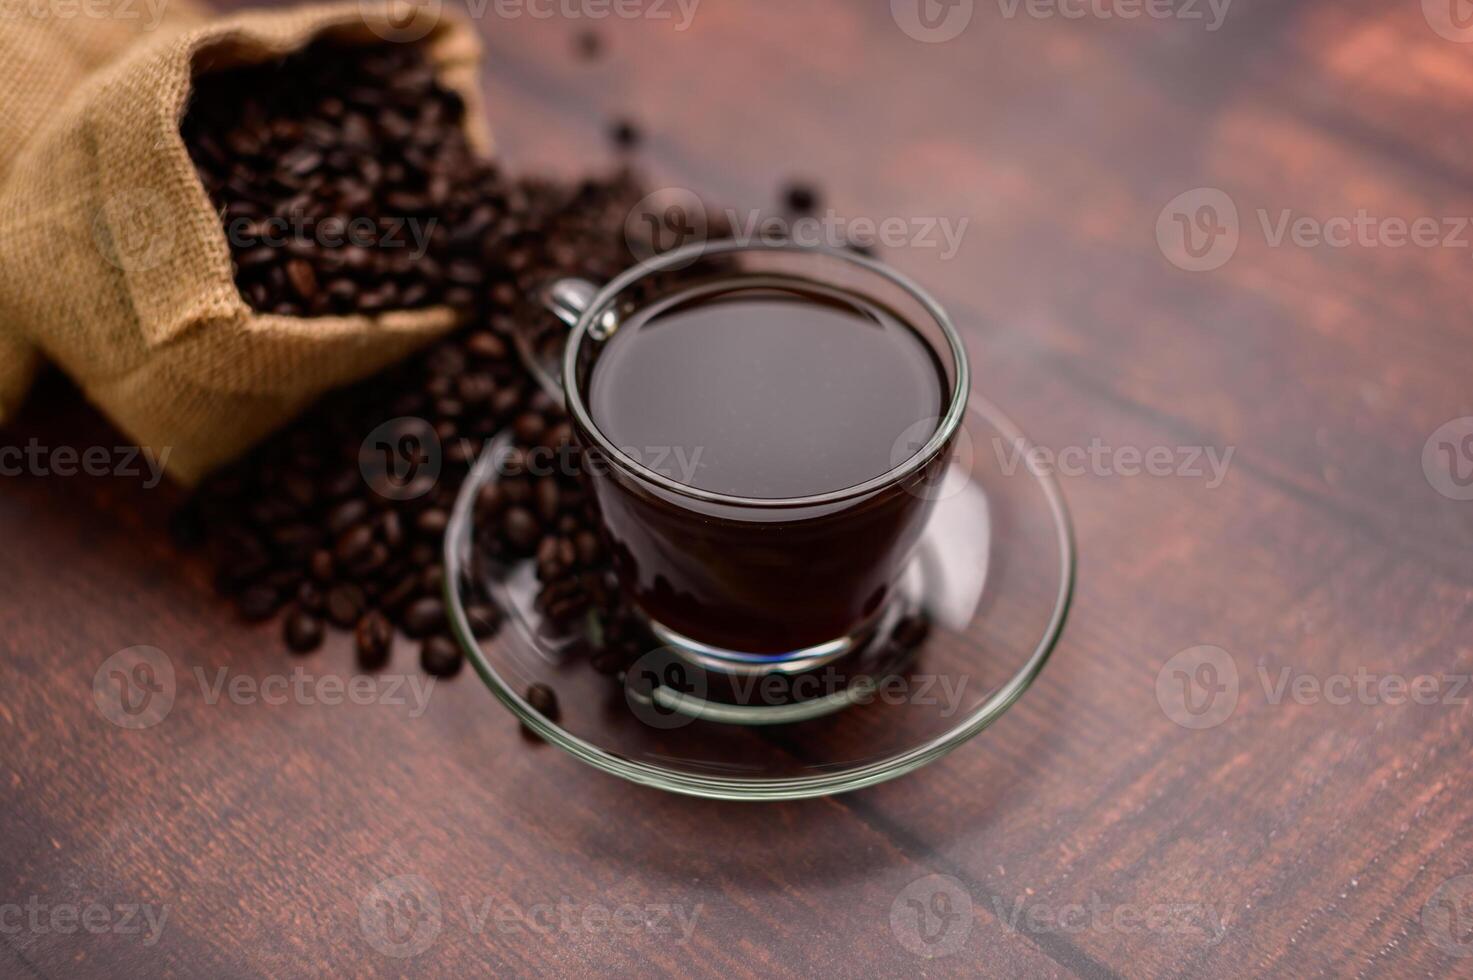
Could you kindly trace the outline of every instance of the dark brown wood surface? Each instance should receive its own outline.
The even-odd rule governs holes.
[[[644,159],[659,180],[742,206],[771,206],[786,177],[812,177],[841,214],[970,219],[959,254],[899,247],[884,256],[931,287],[965,326],[976,382],[1044,447],[1233,447],[1225,480],[1093,472],[1063,479],[1080,547],[1077,599],[1060,646],[1038,684],[993,729],[924,771],[864,792],[802,803],[745,805],[684,799],[622,783],[548,747],[532,747],[471,672],[440,688],[420,718],[407,707],[211,704],[189,683],[162,724],[126,732],[97,713],[93,675],[114,651],[142,643],[164,649],[178,666],[262,677],[291,669],[271,627],[240,626],[161,530],[176,492],[124,478],[4,477],[0,492],[0,972],[7,976],[420,974],[675,975],[1441,975],[1467,972],[1473,872],[1469,694],[1449,689],[1473,668],[1473,504],[1439,494],[1422,465],[1423,445],[1443,422],[1473,414],[1472,233],[1434,247],[1273,245],[1280,214],[1437,220],[1442,229],[1473,213],[1467,130],[1473,47],[1439,36],[1419,2],[1233,0],[1218,31],[1199,20],[1041,17],[980,0],[958,39],[926,44],[901,31],[886,2],[701,0],[688,31],[669,20],[484,15],[488,111],[510,167],[568,175],[608,162],[607,122],[627,113],[649,134]],[[1157,700],[1156,675],[1175,652],[1206,643],[1229,651],[1243,685],[1233,716],[1206,731],[1175,725]],[[1158,215],[1177,194],[1207,186],[1228,193],[1241,215],[1237,253],[1213,272],[1182,271],[1158,247]],[[359,913],[379,880],[417,874],[442,900],[442,928],[418,957],[386,957],[368,941]],[[890,916],[907,885],[936,874],[960,886],[960,950],[928,961],[913,955]],[[1317,703],[1264,689],[1285,667],[1324,682],[1338,675],[1435,675],[1445,703]],[[110,445],[120,441],[61,386],[41,391],[5,444]],[[105,907],[107,928],[58,932],[55,909]],[[167,915],[159,935],[121,929],[129,904]],[[591,26],[607,41],[602,61],[577,62],[573,36]],[[311,666],[350,675],[351,653],[339,638]],[[620,929],[584,915],[635,907],[649,923]],[[661,907],[694,921],[686,938]],[[572,929],[543,907],[571,907]]]

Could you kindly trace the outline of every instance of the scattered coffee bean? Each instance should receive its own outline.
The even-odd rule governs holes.
[[[502,522],[506,539],[514,548],[521,552],[529,552],[536,546],[539,536],[539,529],[536,520],[526,508],[519,506],[508,509]]]
[[[296,601],[299,606],[315,614],[320,614],[324,607],[325,599],[318,585],[312,581],[302,581],[298,587],[296,594]]]
[[[638,128],[631,122],[627,120],[617,120],[610,129],[610,136],[615,145],[622,150],[631,150],[637,147],[642,140],[642,135]]]
[[[452,677],[460,671],[464,658],[462,651],[451,639],[442,635],[435,635],[427,639],[421,647],[420,658],[422,668],[434,677]]]
[[[524,698],[532,709],[550,721],[557,722],[559,715],[559,706],[554,691],[545,684],[535,683],[527,688]],[[518,727],[524,739],[540,743],[541,737],[524,723]]]
[[[784,203],[787,210],[790,214],[801,216],[810,214],[818,207],[819,197],[817,190],[810,184],[799,182],[793,182],[786,186],[783,195]]]
[[[431,508],[420,513],[416,519],[415,526],[421,532],[437,540],[444,532],[448,524],[449,514],[442,508]]]
[[[289,649],[297,653],[306,653],[317,649],[323,641],[324,633],[322,621],[304,609],[296,608],[289,613],[284,622],[284,639]]]
[[[574,544],[579,562],[586,566],[592,566],[596,564],[600,556],[601,547],[597,535],[590,531],[582,531],[577,534]]]
[[[339,583],[328,590],[325,599],[325,606],[328,619],[337,626],[346,629],[352,628],[364,613],[367,598],[362,587],[354,583]]]
[[[335,564],[331,553],[324,549],[319,549],[312,554],[310,561],[310,572],[313,578],[320,583],[330,583],[335,578]]]
[[[416,571],[408,571],[378,595],[377,602],[385,611],[394,614],[399,613],[404,606],[421,591],[422,575]]]
[[[479,639],[486,638],[494,634],[500,623],[500,615],[494,606],[486,604],[473,604],[466,607],[465,612],[473,635]]]
[[[531,708],[551,721],[557,721],[559,717],[559,708],[557,699],[553,689],[543,683],[534,683],[527,688],[524,698]]]
[[[369,510],[368,504],[362,499],[353,498],[341,502],[328,513],[326,520],[326,528],[328,533],[334,537],[341,535],[348,530],[361,522],[368,516]]]
[[[440,599],[432,597],[425,597],[414,602],[405,610],[400,624],[405,633],[412,638],[423,638],[444,626],[444,609]]]
[[[373,545],[373,530],[368,524],[359,524],[350,528],[337,538],[333,553],[335,560],[344,565],[350,565],[368,555]]]
[[[578,33],[575,38],[575,51],[582,60],[591,61],[598,59],[603,52],[603,44],[601,36],[597,32],[586,30]]]
[[[363,668],[372,670],[381,668],[387,663],[392,649],[393,628],[387,617],[377,610],[371,610],[360,619],[355,630],[355,644],[359,663]]]
[[[551,524],[557,520],[561,510],[561,492],[557,481],[553,479],[542,479],[537,482],[534,494],[537,512],[544,522]]]
[[[300,299],[309,304],[316,298],[318,291],[316,275],[311,265],[301,259],[291,259],[286,264],[287,279]]]

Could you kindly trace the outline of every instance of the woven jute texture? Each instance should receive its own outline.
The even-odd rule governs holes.
[[[196,74],[271,60],[327,35],[350,45],[412,40],[424,46],[443,83],[465,98],[469,139],[480,152],[491,152],[477,89],[480,43],[466,25],[426,6],[408,6],[411,17],[363,1],[208,18],[174,0],[151,27],[144,0],[132,0],[138,22],[112,17],[38,17],[35,5],[50,0],[0,0],[22,8],[0,29],[0,422],[17,409],[42,358],[55,362],[133,440],[158,452],[169,446],[169,474],[187,485],[248,448],[330,388],[369,376],[455,324],[448,308],[388,312],[375,316],[298,318],[259,313],[247,306],[234,284],[226,235],[183,144],[178,129]]]

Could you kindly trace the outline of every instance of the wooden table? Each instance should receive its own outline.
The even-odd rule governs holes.
[[[270,626],[240,626],[161,531],[176,492],[124,478],[7,477],[0,492],[0,665],[0,971],[9,976],[410,974],[1027,975],[1449,974],[1470,968],[1473,858],[1467,674],[1473,667],[1473,509],[1454,480],[1473,460],[1423,448],[1443,423],[1473,414],[1469,233],[1442,241],[1473,209],[1463,110],[1473,92],[1473,47],[1440,36],[1417,3],[1235,1],[1216,31],[1205,20],[1035,16],[1054,8],[977,2],[961,35],[947,42],[882,3],[704,0],[685,32],[673,20],[486,17],[488,108],[510,166],[570,175],[607,159],[608,120],[629,113],[649,132],[646,159],[659,180],[746,205],[771,206],[786,177],[811,176],[843,215],[969,218],[959,253],[903,246],[885,256],[935,290],[965,325],[979,390],[1006,407],[1043,447],[1110,449],[1062,481],[1076,521],[1081,560],[1075,608],[1052,662],[1026,698],[980,738],[920,773],[864,792],[796,804],[736,805],[681,798],[627,785],[548,747],[531,747],[471,672],[439,690],[422,717],[405,707],[212,704],[190,682],[162,723],[138,732],[114,727],[93,707],[93,674],[119,648],[152,644],[180,666],[261,678],[291,669]],[[417,957],[384,956],[360,921],[379,881],[409,874],[441,901],[440,926]],[[1201,644],[1223,648],[1240,681],[1235,710],[1218,725],[1194,729],[1172,721],[1172,684],[1171,657]],[[54,384],[6,439],[83,447],[123,442]],[[1225,477],[1131,475],[1131,448],[1232,448]],[[940,895],[927,930],[892,928],[892,909]],[[573,37],[591,26],[608,42],[602,61],[579,63]],[[1395,223],[1428,217],[1439,232],[1395,248]],[[312,665],[350,676],[351,651],[337,640]],[[1434,678],[1419,704],[1382,676]],[[1230,220],[1216,188],[1236,206],[1238,238],[1206,236]]]

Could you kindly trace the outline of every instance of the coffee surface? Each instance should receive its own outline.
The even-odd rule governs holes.
[[[588,383],[588,407],[595,424],[610,441],[656,471],[683,484],[712,492],[764,499],[799,497],[841,490],[880,476],[930,438],[948,390],[937,356],[915,330],[887,310],[842,293],[755,284],[700,286],[636,312],[619,327],[595,360]]]

